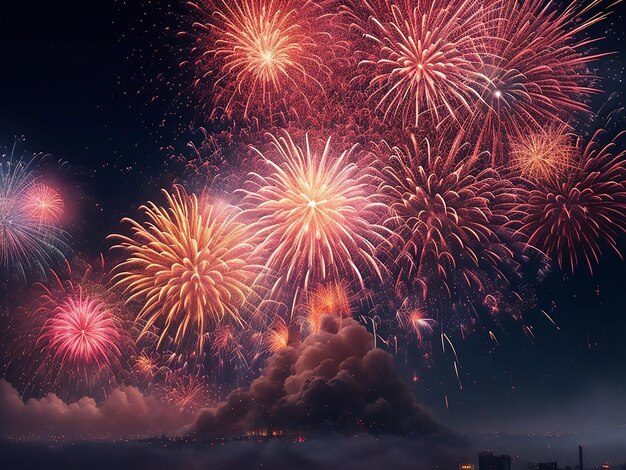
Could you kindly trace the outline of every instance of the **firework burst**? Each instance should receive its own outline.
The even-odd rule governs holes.
[[[372,72],[368,77],[372,101],[376,102],[376,108],[383,111],[385,119],[399,117],[404,126],[418,126],[422,115],[428,114],[436,127],[448,116],[458,122],[461,111],[472,112],[474,102],[478,99],[488,79],[482,74],[483,14],[480,2],[469,0],[450,1],[446,0],[368,0],[363,2],[354,2],[351,13],[357,29],[362,33],[367,44],[361,53],[367,58],[360,63]],[[367,12],[369,16],[366,20],[363,11]]]
[[[37,195],[41,196],[44,186],[37,183],[37,179],[30,168],[30,164],[10,159],[0,163],[0,262],[7,270],[14,268],[21,272],[23,278],[27,269],[37,267],[42,273],[50,264],[54,258],[64,259],[61,249],[65,249],[64,234],[55,223],[54,217],[58,212],[59,202],[55,197],[46,200],[51,203],[50,209],[42,210],[41,204],[33,205],[33,197]]]
[[[575,147],[571,137],[564,126],[558,126],[527,133],[513,141],[511,145],[512,167],[522,176],[533,181],[552,180],[558,180],[569,170],[573,168],[572,160]]]
[[[245,119],[253,112],[257,118],[264,114],[255,111],[267,110],[271,116],[275,108],[285,109],[290,105],[298,104],[296,100],[308,102],[306,90],[312,86],[316,88],[318,96],[324,90],[319,80],[328,72],[319,54],[323,43],[330,45],[329,33],[324,31],[324,25],[328,16],[312,1],[297,2],[293,0],[203,0],[189,3],[199,16],[190,35],[195,39],[195,46],[191,53],[199,58],[194,62],[201,75],[194,84],[199,86],[209,79],[213,84],[216,105],[222,108],[230,117],[236,109],[242,111]],[[286,102],[287,96],[294,99]]]
[[[307,296],[307,313],[305,318],[309,329],[312,333],[316,333],[320,331],[322,319],[325,315],[329,315],[334,316],[340,319],[352,317],[352,311],[350,294],[345,282],[332,282],[318,285],[316,289]]]
[[[243,324],[242,310],[252,290],[251,286],[255,273],[255,267],[249,263],[252,250],[246,228],[238,219],[238,211],[231,206],[210,203],[186,192],[177,185],[173,194],[164,191],[169,207],[160,207],[152,203],[141,207],[149,221],[143,225],[131,219],[123,219],[132,226],[133,238],[112,235],[122,242],[116,246],[129,255],[117,268],[113,283],[131,294],[128,301],[139,300],[143,304],[137,320],[145,320],[140,337],[145,336],[154,326],[160,331],[157,348],[174,329],[173,343],[178,347],[186,342],[190,335],[195,334],[198,353],[202,352],[209,323],[217,326],[226,316],[239,325]]]
[[[281,349],[289,344],[290,336],[289,328],[287,324],[279,317],[278,318],[274,326],[269,329],[266,335],[266,342],[268,351],[272,354]]]
[[[304,150],[295,144],[286,132],[285,137],[273,138],[273,155],[258,152],[263,162],[270,170],[269,175],[253,174],[254,180],[248,184],[256,186],[255,191],[246,191],[247,201],[253,205],[249,211],[257,221],[252,229],[260,238],[259,251],[269,253],[266,265],[269,270],[278,276],[275,286],[283,282],[301,288],[308,289],[310,283],[349,275],[363,284],[364,269],[381,276],[378,260],[374,257],[375,249],[373,242],[381,237],[376,230],[383,228],[369,222],[376,217],[377,205],[372,196],[372,177],[359,171],[356,165],[349,162],[352,149],[337,156],[332,156],[330,138],[321,152],[312,151],[307,136]]]
[[[618,140],[624,136],[623,132],[612,141],[604,146],[600,142],[604,135],[604,131],[597,131],[586,146],[578,144],[579,159],[577,161],[578,166],[560,181],[539,185],[531,190],[519,207],[519,211],[522,215],[519,232],[526,234],[529,238],[528,242],[542,251],[556,261],[560,267],[574,271],[582,257],[591,272],[594,265],[599,262],[604,242],[621,257],[617,244],[619,235],[626,232],[626,150],[618,148]]]
[[[494,0],[492,9],[487,10],[484,23],[488,40],[488,53],[484,55],[484,73],[489,78],[481,93],[482,99],[477,102],[477,109],[471,114],[463,128],[474,135],[477,151],[490,150],[493,162],[502,163],[506,156],[507,144],[511,137],[524,134],[534,127],[541,127],[546,122],[564,122],[576,112],[589,110],[584,100],[592,93],[598,92],[591,86],[595,77],[588,69],[588,64],[605,55],[586,53],[597,40],[583,35],[589,28],[608,17],[608,13],[601,10],[594,13],[605,1],[597,0],[586,2],[573,1],[562,11],[552,2],[533,0],[521,2],[517,0]]]
[[[95,365],[99,367],[106,366],[111,367],[111,356],[120,356],[120,351],[117,345],[120,339],[119,326],[113,314],[102,300],[83,293],[82,289],[78,287],[77,292],[65,296],[58,303],[51,296],[49,300],[56,303],[49,319],[45,323],[38,341],[44,345],[43,349],[50,352],[54,358],[60,362],[62,367],[68,366],[71,368]]]
[[[384,181],[380,189],[387,201],[390,213],[385,225],[394,231],[395,260],[400,270],[396,287],[413,291],[417,288],[426,299],[433,289],[449,297],[454,287],[471,286],[482,288],[481,275],[485,273],[495,273],[496,277],[505,278],[500,268],[508,264],[513,265],[514,254],[505,242],[509,232],[504,226],[508,219],[506,213],[511,210],[516,199],[511,183],[493,170],[481,170],[474,167],[471,161],[464,161],[455,154],[439,154],[426,140],[424,149],[413,138],[413,149],[391,148],[385,144],[380,146],[378,153],[388,162],[382,170]]]
[[[207,404],[208,398],[208,390],[206,384],[197,375],[179,374],[174,374],[168,381],[164,388],[164,396],[167,402],[173,405],[180,412],[192,412]]]
[[[33,185],[26,191],[24,205],[25,210],[34,218],[41,222],[55,224],[59,222],[63,213],[64,203],[58,192],[49,186],[37,183]]]
[[[58,395],[68,398],[82,395],[86,391],[98,393],[102,390],[99,386],[116,379],[124,366],[126,354],[132,353],[132,346],[127,332],[126,315],[121,303],[105,288],[104,274],[94,266],[77,259],[73,269],[68,263],[62,272],[51,271],[49,282],[35,284],[35,288],[42,293],[33,297],[32,302],[13,312],[7,331],[9,346],[7,350],[6,376],[13,377],[24,393],[53,391]]]
[[[400,326],[410,331],[416,335],[418,342],[422,343],[425,336],[432,334],[436,323],[435,319],[428,318],[426,311],[424,309],[410,305],[409,299],[405,299],[401,307],[397,312],[396,317]]]

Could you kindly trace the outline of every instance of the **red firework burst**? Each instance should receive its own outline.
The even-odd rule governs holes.
[[[599,262],[604,242],[621,257],[617,244],[619,235],[626,233],[626,150],[618,148],[618,141],[625,133],[621,133],[612,141],[604,146],[600,143],[605,131],[599,130],[592,138],[586,146],[578,145],[579,153],[578,168],[568,174],[563,181],[540,185],[531,190],[518,209],[522,215],[519,231],[529,236],[529,243],[557,261],[559,267],[574,271],[582,256],[591,272],[594,265]]]
[[[390,214],[385,223],[394,233],[395,260],[400,269],[396,285],[411,290],[420,286],[425,299],[433,288],[444,287],[444,294],[450,295],[455,286],[482,286],[481,273],[495,273],[498,278],[505,278],[499,269],[506,264],[513,264],[514,253],[506,244],[509,232],[504,226],[508,221],[507,214],[515,203],[515,192],[510,182],[491,169],[481,170],[474,167],[471,161],[465,161],[455,154],[441,154],[425,143],[425,148],[421,148],[413,137],[413,149],[391,148],[385,144],[379,146],[379,157],[388,162],[381,171],[385,180],[380,190],[386,198]]]
[[[360,63],[370,71],[367,75],[372,101],[376,103],[376,108],[383,111],[385,119],[399,117],[404,126],[418,126],[422,115],[428,114],[436,127],[448,116],[456,121],[460,119],[462,109],[465,113],[472,112],[475,102],[488,81],[482,70],[484,35],[482,3],[475,0],[367,0],[362,2],[353,2],[350,12],[356,27],[363,35],[366,44],[361,52],[366,58]]]
[[[477,102],[477,109],[471,114],[463,127],[476,142],[477,151],[490,150],[493,162],[502,162],[506,155],[507,144],[512,136],[522,135],[532,126],[541,126],[546,121],[565,122],[575,112],[589,110],[585,101],[590,93],[598,92],[591,86],[595,75],[588,70],[588,64],[607,54],[588,54],[588,49],[598,40],[585,37],[582,33],[608,16],[606,10],[593,13],[605,1],[597,0],[589,2],[572,1],[563,11],[552,3],[541,0],[491,0],[493,7],[487,10],[485,20],[487,53],[484,57],[483,70],[488,79],[481,93],[482,99]]]
[[[260,119],[267,112],[271,116],[275,109],[286,110],[290,107],[309,102],[308,90],[314,89],[317,96],[324,90],[320,82],[328,71],[320,54],[332,49],[326,22],[328,17],[314,1],[298,2],[294,0],[201,0],[188,3],[199,15],[190,34],[196,43],[191,53],[198,58],[194,62],[199,74],[194,86],[201,86],[207,82],[212,84],[215,105],[229,116],[236,112],[242,112],[244,118],[254,116]]]

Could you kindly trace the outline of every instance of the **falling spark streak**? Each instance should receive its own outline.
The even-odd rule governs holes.
[[[554,325],[557,330],[560,330],[560,328],[555,322],[551,316],[546,312],[544,311],[546,310],[541,309],[540,311],[544,314],[549,321]]]

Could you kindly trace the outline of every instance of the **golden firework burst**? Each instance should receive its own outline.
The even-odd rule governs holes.
[[[248,242],[248,233],[245,225],[238,220],[239,210],[229,205],[211,204],[177,186],[172,194],[164,191],[169,207],[160,207],[151,202],[140,208],[149,219],[144,225],[131,219],[123,219],[132,226],[133,236],[112,235],[122,242],[116,246],[128,254],[127,259],[117,266],[113,283],[131,294],[128,301],[139,300],[143,304],[137,320],[144,320],[140,338],[155,327],[160,331],[157,346],[174,330],[173,342],[177,346],[182,345],[194,329],[197,337],[198,352],[202,352],[208,323],[216,325],[227,316],[240,325],[245,322],[241,312],[251,291],[251,284],[255,274],[255,266],[249,264],[252,247]]]

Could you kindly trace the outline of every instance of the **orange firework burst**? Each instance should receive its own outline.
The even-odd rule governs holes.
[[[273,138],[274,155],[268,156],[258,152],[270,171],[269,175],[252,174],[256,180],[249,183],[257,186],[256,191],[247,191],[247,199],[255,205],[250,210],[257,220],[253,229],[261,239],[259,250],[270,253],[266,265],[278,278],[275,287],[282,281],[308,290],[309,283],[323,281],[328,278],[351,275],[363,283],[362,267],[366,268],[380,276],[379,263],[374,256],[375,247],[372,241],[380,237],[376,230],[381,228],[369,222],[374,217],[376,205],[372,198],[371,176],[361,173],[356,165],[348,162],[352,149],[334,157],[330,154],[330,138],[321,153],[312,151],[307,136],[304,150],[293,142],[289,134],[285,132],[285,137]]]
[[[25,210],[34,218],[40,221],[48,223],[58,223],[63,213],[64,205],[63,201],[57,191],[48,186],[37,183],[31,186],[25,193]]]
[[[286,323],[279,317],[275,325],[270,329],[266,335],[266,342],[270,353],[274,353],[280,349],[287,346],[289,344],[290,334],[289,329]]]
[[[206,385],[200,378],[195,375],[188,375],[176,374],[169,379],[165,389],[165,399],[174,406],[180,412],[192,412],[205,405],[207,401],[208,390]]]
[[[580,158],[577,167],[559,182],[548,182],[531,190],[518,209],[522,216],[519,231],[529,236],[529,243],[557,261],[559,266],[574,271],[581,256],[585,261],[590,271],[600,260],[603,241],[621,257],[618,247],[618,237],[626,232],[626,150],[617,148],[617,142],[624,132],[606,145],[599,143],[605,133],[599,130],[583,149],[579,143]]]
[[[368,44],[361,53],[367,58],[360,63],[372,70],[370,79],[371,98],[376,101],[376,108],[384,110],[384,118],[400,116],[403,124],[418,126],[420,118],[425,113],[429,114],[434,124],[438,126],[446,116],[458,121],[461,108],[470,113],[488,79],[482,73],[481,47],[483,30],[481,2],[470,0],[451,1],[447,0],[367,0],[362,2],[354,2],[351,14]],[[365,19],[364,10],[370,16]]]
[[[524,177],[535,181],[557,179],[563,175],[566,170],[573,168],[572,159],[575,147],[571,137],[564,126],[559,126],[528,133],[517,138],[511,145],[512,166]]]
[[[135,369],[139,372],[146,377],[151,378],[154,376],[159,367],[157,361],[155,357],[143,351],[135,360]]]
[[[315,333],[319,332],[323,316],[330,315],[340,318],[339,319],[352,317],[352,313],[349,290],[344,282],[334,282],[326,284],[320,284],[313,293],[308,296],[306,320],[311,332]]]
[[[181,345],[195,328],[198,350],[202,352],[208,323],[218,324],[226,315],[239,324],[245,323],[240,313],[251,290],[250,286],[255,274],[255,268],[249,264],[252,247],[247,243],[248,233],[245,226],[238,221],[238,212],[234,207],[219,204],[213,205],[186,192],[177,185],[173,194],[164,191],[169,207],[159,207],[152,203],[141,208],[150,221],[143,225],[130,219],[123,219],[132,225],[133,238],[113,234],[122,243],[116,246],[128,253],[128,258],[117,267],[113,282],[131,294],[129,300],[141,300],[143,305],[137,319],[146,320],[139,338],[156,326],[160,330],[157,348],[171,331],[175,330],[173,341],[176,346]]]
[[[205,79],[211,77],[214,84],[216,104],[222,107],[229,116],[238,108],[242,109],[244,117],[248,117],[251,108],[268,107],[270,115],[277,102],[291,96],[306,101],[307,97],[302,88],[309,84],[317,85],[319,91],[324,90],[318,79],[327,71],[319,54],[320,41],[327,42],[328,33],[324,33],[322,25],[326,16],[315,3],[310,1],[298,2],[294,0],[204,0],[189,3],[202,17],[193,24],[197,31],[192,33],[196,44],[193,52],[200,58],[195,62],[203,75],[196,80],[196,87]]]
[[[555,3],[542,0],[492,0],[488,3],[494,7],[486,11],[485,23],[488,51],[484,56],[484,71],[489,79],[481,93],[482,97],[474,112],[470,114],[463,128],[470,132],[476,144],[477,151],[490,150],[493,163],[502,161],[506,156],[507,144],[511,136],[524,134],[534,127],[541,127],[543,123],[552,121],[563,122],[576,112],[589,110],[585,101],[589,94],[597,91],[591,87],[595,76],[589,71],[588,64],[607,54],[591,54],[587,51],[597,40],[584,34],[588,29],[609,16],[606,11],[592,12],[603,4],[605,0],[594,0],[586,2],[573,1],[562,10]]]
[[[454,152],[441,154],[426,141],[423,149],[413,137],[413,150],[382,146],[378,149],[384,161],[388,161],[382,171],[385,181],[380,188],[388,203],[390,214],[386,223],[396,233],[393,239],[396,252],[396,262],[400,269],[397,286],[412,291],[417,287],[427,299],[429,291],[442,289],[441,295],[450,296],[453,287],[482,287],[482,273],[495,273],[496,277],[505,278],[500,269],[505,265],[513,265],[514,255],[507,243],[510,233],[504,226],[509,220],[507,215],[516,202],[514,187],[492,169],[481,170]]]

